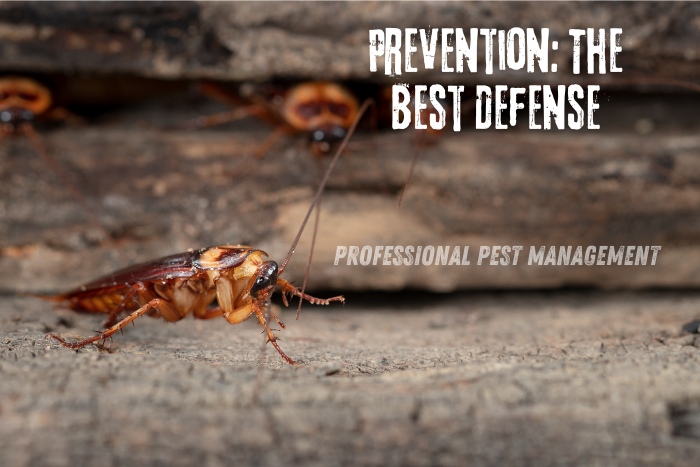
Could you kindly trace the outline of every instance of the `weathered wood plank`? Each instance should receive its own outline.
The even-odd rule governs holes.
[[[697,420],[700,381],[697,377],[699,335],[679,333],[682,324],[697,317],[697,295],[626,295],[578,293],[565,294],[413,296],[363,302],[351,297],[346,307],[305,308],[299,321],[286,317],[288,329],[280,333],[285,350],[306,364],[298,368],[286,367],[270,347],[262,374],[256,363],[262,338],[255,322],[234,326],[187,320],[172,325],[146,318],[114,339],[111,354],[91,347],[75,353],[43,339],[48,330],[75,337],[88,334],[99,325],[100,317],[50,309],[44,301],[0,298],[0,462],[4,465],[83,465],[99,461],[112,465],[187,465],[208,463],[214,465],[550,465],[695,466],[700,455]],[[257,403],[251,403],[258,380]]]
[[[278,3],[263,9],[254,2],[5,2],[0,5],[0,67],[11,70],[69,72],[76,70],[107,73],[115,72],[167,78],[216,78],[226,80],[262,80],[280,78],[348,79],[393,82],[395,78],[369,73],[367,52],[369,28],[404,27],[469,27],[507,29],[513,27],[550,28],[552,38],[561,41],[561,49],[551,55],[559,70],[556,74],[498,73],[491,76],[464,74],[446,74],[423,70],[409,78],[417,82],[501,83],[505,77],[511,82],[555,80],[570,78],[571,56],[568,29],[582,27],[603,28],[618,27],[624,30],[622,64],[626,71],[648,76],[663,76],[695,80],[699,73],[700,57],[694,53],[700,34],[695,22],[700,6],[694,2],[639,2],[571,4],[567,2],[465,3],[443,2],[406,2],[397,7],[370,2],[331,3]]]
[[[638,112],[640,101],[630,107],[613,99],[602,112],[602,132],[465,132],[444,136],[435,145],[422,147],[415,175],[401,210],[396,207],[397,194],[405,179],[417,140],[411,132],[359,133],[355,149],[342,159],[325,199],[311,285],[345,289],[398,289],[407,287],[440,290],[491,287],[556,287],[564,285],[614,287],[699,286],[700,139],[694,129],[672,133],[662,128],[644,136],[634,130],[637,119],[657,118],[660,125],[684,125],[684,110],[662,98],[645,103],[658,111],[652,116]],[[96,247],[98,236],[81,207],[22,137],[6,141],[0,148],[0,249],[0,282],[5,290],[55,291],[74,286],[124,264],[214,244],[241,243],[263,247],[275,258],[282,258],[295,235],[318,179],[318,168],[301,138],[286,138],[262,159],[250,164],[250,155],[272,129],[255,121],[202,131],[164,131],[140,124],[144,117],[181,122],[197,112],[171,102],[168,108],[152,103],[106,122],[77,128],[67,126],[44,130],[45,141],[115,237],[117,245]],[[332,266],[337,245],[470,245],[472,265],[467,267]],[[524,266],[530,246],[581,246],[662,245],[658,263],[655,267],[602,266]],[[520,245],[526,247],[518,267],[475,265],[480,245]],[[298,281],[304,262],[302,253],[288,271]],[[119,253],[122,263],[110,258],[110,249]],[[676,112],[679,124],[664,112]],[[685,97],[688,106],[693,108],[693,97]]]
[[[270,130],[261,124],[248,123],[202,132],[159,131],[154,128],[198,115],[186,98],[182,78],[263,79],[286,77],[370,80],[382,81],[381,75],[369,75],[365,53],[368,27],[417,25],[479,27],[549,26],[558,38],[574,26],[621,26],[626,32],[624,70],[651,76],[696,77],[698,58],[689,52],[697,42],[696,3],[507,4],[403,3],[397,10],[381,3],[278,4],[263,10],[254,3],[10,2],[0,4],[0,66],[8,70],[59,73],[58,98],[81,105],[106,106],[101,121],[81,128],[61,127],[42,131],[48,145],[116,238],[116,245],[97,247],[101,233],[90,227],[82,208],[21,138],[0,145],[0,283],[3,290],[57,291],[125,264],[204,245],[233,242],[260,245],[276,258],[284,255],[311,195],[318,170],[299,140],[288,139],[244,175],[232,175]],[[600,112],[602,132],[544,134],[513,130],[501,133],[467,131],[442,138],[436,145],[422,148],[415,179],[402,210],[393,207],[416,146],[412,134],[379,133],[359,150],[346,157],[328,195],[312,285],[345,289],[393,289],[412,287],[442,290],[476,287],[555,287],[564,285],[697,287],[698,231],[697,96],[632,96],[625,101],[604,87]],[[523,245],[527,254],[530,245],[661,245],[663,249],[656,268],[592,267],[555,268],[445,267],[437,275],[432,269],[331,266],[337,245],[470,245],[473,260],[480,245]],[[134,107],[148,96],[180,87],[180,94]],[[442,77],[438,81],[489,82],[481,75]],[[176,81],[138,81],[133,75],[155,76]],[[513,74],[514,83],[535,79],[527,74]],[[121,113],[110,111],[117,102],[132,106]],[[289,272],[297,276],[304,261],[297,259]],[[437,76],[418,73],[414,80],[438,80]],[[568,79],[566,72],[536,79]],[[566,62],[570,58],[564,50],[555,60]],[[79,70],[75,78],[59,75]]]

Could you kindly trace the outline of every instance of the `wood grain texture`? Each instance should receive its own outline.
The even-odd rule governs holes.
[[[604,132],[465,132],[445,135],[435,145],[418,147],[413,132],[360,132],[333,177],[326,195],[311,280],[313,288],[369,290],[423,289],[445,291],[468,288],[532,288],[570,286],[627,287],[698,287],[700,172],[696,124],[685,116],[694,110],[698,97],[684,96],[682,105],[664,95],[626,98],[615,95],[600,112]],[[202,131],[176,131],[153,128],[153,123],[185,121],[217,106],[189,107],[187,99],[175,94],[167,98],[167,107],[160,100],[110,115],[106,120],[81,127],[64,126],[42,130],[46,143],[114,237],[115,244],[104,244],[80,205],[51,170],[46,168],[23,137],[6,140],[0,148],[0,205],[3,215],[0,221],[0,282],[4,290],[61,292],[123,266],[202,247],[220,244],[244,244],[262,248],[278,261],[284,257],[306,212],[320,175],[319,166],[307,151],[302,137],[286,137],[259,161],[250,157],[272,128],[256,120]],[[411,267],[333,265],[337,245],[438,245],[471,246],[471,266]],[[526,266],[530,246],[581,246],[662,245],[657,266]],[[525,247],[519,266],[475,265],[479,246],[518,245]],[[397,210],[397,194],[405,180],[413,153],[419,149],[419,161],[402,208]],[[302,277],[309,231],[287,273],[295,281]],[[645,105],[656,109],[650,124],[658,126],[649,134],[637,132],[638,121],[650,118],[637,110]]]
[[[277,3],[261,9],[256,2],[58,2],[6,2],[0,5],[0,64],[5,69],[23,70],[115,72],[165,78],[215,78],[229,80],[263,80],[281,77],[394,81],[393,77],[370,73],[366,54],[369,28],[447,27],[508,29],[512,27],[550,28],[551,37],[563,44],[552,60],[559,65],[559,73],[535,76],[524,73],[507,73],[508,80],[515,82],[566,79],[571,59],[568,32],[570,28],[621,28],[625,31],[622,63],[628,71],[646,75],[693,79],[697,78],[700,57],[688,52],[695,49],[700,33],[695,21],[700,7],[693,2],[596,3],[592,5],[571,5],[567,2],[529,3],[506,3],[405,2],[398,8],[378,2],[326,3]],[[484,82],[499,83],[504,75],[443,74],[429,70],[415,74],[411,79],[474,84]]]
[[[255,322],[234,326],[187,320],[172,325],[145,318],[114,339],[109,353],[92,346],[74,353],[42,338],[48,330],[72,337],[89,334],[102,318],[48,308],[46,303],[28,298],[0,299],[0,458],[2,465],[80,465],[84,464],[175,465],[437,465],[666,465],[695,466],[700,457],[698,419],[698,334],[681,333],[682,324],[697,318],[699,300],[696,294],[566,294],[413,296],[377,297],[369,302],[350,296],[346,307],[305,308],[298,322],[283,312],[288,329],[280,333],[284,349],[304,364],[296,369],[283,364],[271,347],[261,374],[257,366],[262,336]],[[257,377],[263,377],[256,403],[252,403]]]
[[[279,3],[263,10],[255,3],[193,2],[9,2],[0,4],[0,67],[17,72],[48,73],[61,104],[87,107],[100,118],[86,118],[87,125],[38,128],[52,154],[61,163],[116,241],[106,246],[103,233],[91,227],[83,209],[22,138],[6,139],[0,146],[0,290],[59,292],[129,264],[215,244],[252,244],[280,259],[293,239],[318,178],[319,168],[304,150],[303,138],[285,138],[265,158],[250,165],[247,160],[272,129],[251,121],[204,131],[175,131],[161,129],[225,107],[188,97],[188,86],[200,78],[264,81],[279,78],[354,80],[370,86],[395,80],[369,73],[365,58],[368,27],[443,26],[549,26],[554,38],[565,35],[571,26],[624,28],[624,78],[639,72],[645,77],[696,78],[698,58],[690,52],[697,42],[697,3],[508,4],[402,3],[400,8],[378,3]],[[465,132],[443,136],[435,145],[418,148],[414,133],[384,131],[356,135],[357,147],[344,158],[326,197],[311,287],[365,290],[426,289],[444,291],[468,288],[533,288],[569,286],[626,287],[694,287],[698,285],[698,181],[697,94],[673,88],[679,94],[657,94],[670,88],[613,85],[610,75],[595,77],[603,87],[597,119],[603,130],[581,132],[473,131],[473,118],[464,122]],[[656,267],[493,267],[397,268],[332,266],[337,245],[470,245],[473,260],[480,245],[522,245],[526,256],[530,246],[661,245],[663,249]],[[560,50],[558,74],[461,75],[418,73],[411,80],[475,83],[568,80],[568,51]],[[414,152],[420,152],[416,174],[401,211],[394,207]],[[293,260],[289,276],[299,281],[304,260]]]
[[[20,293],[64,292],[123,266],[210,245],[242,243],[262,248],[279,262],[285,256],[313,194],[321,169],[307,151],[304,136],[283,138],[264,158],[251,162],[251,155],[274,129],[254,119],[200,131],[167,129],[190,119],[228,109],[191,92],[202,77],[230,81],[337,79],[371,94],[397,78],[369,72],[366,54],[369,27],[550,27],[553,38],[564,39],[570,27],[623,27],[622,75],[697,80],[700,2],[554,3],[362,2],[340,3],[124,2],[0,2],[0,69],[35,76],[54,90],[57,103],[84,117],[84,124],[36,124],[41,138],[113,238],[112,244],[23,137],[0,141],[0,466],[129,465],[295,465],[697,466],[700,462],[699,296],[688,289],[700,286],[700,96],[684,89],[616,82],[612,73],[590,81],[601,84],[600,131],[475,131],[468,115],[459,134],[449,133],[422,147],[414,132],[360,130],[333,176],[325,197],[309,290],[336,289],[347,296],[346,306],[305,307],[296,322],[292,310],[282,310],[281,348],[303,364],[291,368],[269,347],[261,363],[262,334],[256,322],[230,326],[220,320],[167,323],[144,317],[105,345],[70,351],[45,338],[51,331],[69,339],[92,336],[105,317],[80,314]],[[482,245],[662,245],[657,267],[476,266],[476,249]],[[467,267],[333,266],[337,245],[470,245],[473,264]],[[523,73],[461,75],[422,71],[409,79],[417,83],[512,84],[580,81],[568,74],[570,52],[565,47],[552,56],[560,71],[546,76]],[[310,231],[283,275],[301,283]],[[420,158],[401,210],[395,204],[416,150]],[[649,287],[667,289],[661,294],[638,290]]]

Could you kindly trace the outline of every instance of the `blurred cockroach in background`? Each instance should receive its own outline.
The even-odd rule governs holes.
[[[254,151],[252,159],[264,156],[283,136],[306,135],[309,152],[320,161],[333,150],[345,135],[349,127],[356,118],[359,106],[357,94],[370,96],[380,103],[372,112],[365,126],[375,132],[380,127],[391,128],[391,115],[385,111],[391,108],[391,88],[382,86],[366,87],[346,86],[338,83],[319,81],[307,81],[291,85],[259,84],[242,85],[236,93],[214,82],[203,82],[198,85],[200,94],[231,106],[229,110],[197,118],[176,127],[183,129],[207,128],[251,117],[261,119],[276,127]],[[399,189],[399,206],[412,175],[418,154],[423,147],[435,144],[441,131],[431,129],[426,132],[417,130],[412,145],[413,158],[407,177]],[[367,149],[376,155],[377,173],[386,173],[383,159],[377,152],[379,148],[373,143],[355,143],[352,149]],[[423,112],[423,120],[427,121],[431,112],[437,112],[428,101],[428,109]],[[392,191],[386,181],[382,179],[379,183],[383,191]],[[445,102],[446,108],[450,109],[450,104]]]
[[[282,351],[270,326],[270,319],[285,327],[275,316],[269,313],[270,299],[276,287],[280,288],[284,304],[288,305],[286,294],[298,297],[311,303],[318,305],[327,305],[335,301],[345,302],[342,296],[323,299],[306,294],[303,285],[300,289],[280,277],[294,252],[312,212],[316,208],[332,171],[362,115],[371,103],[367,100],[356,113],[355,118],[338,147],[326,171],[297,234],[282,264],[265,260],[266,252],[249,246],[231,245],[210,247],[166,257],[121,270],[60,295],[41,298],[67,303],[69,307],[77,311],[107,314],[106,329],[92,337],[75,342],[69,342],[55,334],[48,334],[67,347],[77,349],[97,341],[108,339],[116,332],[143,315],[162,318],[170,322],[179,321],[191,313],[198,319],[210,319],[222,316],[231,324],[239,324],[255,314],[268,340],[288,364],[297,363]],[[219,305],[210,307],[215,298]],[[122,319],[121,313],[130,313]]]
[[[0,78],[0,142],[8,137],[23,136],[27,138],[36,152],[44,162],[57,176],[83,208],[88,216],[92,225],[101,231],[106,241],[111,241],[111,235],[101,222],[95,211],[91,208],[83,195],[71,181],[64,169],[53,158],[34,127],[34,121],[67,121],[80,124],[81,119],[63,108],[54,106],[52,95],[48,88],[31,78],[16,76],[7,76]]]
[[[257,161],[271,151],[282,138],[289,137],[298,140],[304,138],[304,148],[312,155],[317,167],[316,174],[319,179],[323,173],[328,157],[347,133],[348,129],[357,118],[360,97],[375,100],[375,87],[345,85],[333,82],[309,81],[298,83],[243,83],[236,87],[228,86],[224,83],[204,82],[197,83],[197,94],[228,105],[230,109],[196,118],[165,129],[203,129],[234,122],[251,117],[265,122],[274,128],[262,141],[256,144],[249,157],[226,175],[236,178],[246,173],[255,171]],[[359,141],[355,138],[348,145],[347,152],[362,152],[374,156],[376,168],[370,172],[377,174],[385,173],[382,160],[373,142]],[[360,128],[377,130],[376,106],[368,111],[367,118],[361,119]],[[363,189],[370,185],[366,179],[350,181],[353,186],[359,185]],[[382,191],[389,191],[386,182],[382,180],[379,184]]]
[[[249,117],[260,118],[274,125],[275,129],[255,151],[255,157],[263,157],[283,135],[308,134],[310,152],[319,158],[329,154],[345,136],[350,127],[356,119],[359,107],[358,100],[348,89],[339,84],[327,82],[304,82],[285,88],[277,86],[258,86],[245,92],[245,96],[239,95],[211,82],[202,82],[199,91],[204,95],[231,105],[233,109],[212,115],[200,117],[178,126],[182,128],[203,128],[219,125]]]

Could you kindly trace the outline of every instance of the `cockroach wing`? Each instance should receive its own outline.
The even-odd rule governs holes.
[[[135,265],[102,277],[75,289],[62,295],[64,298],[79,295],[102,289],[127,287],[140,282],[166,281],[177,278],[190,278],[205,268],[200,265],[200,258],[213,250],[223,250],[226,260],[226,267],[234,267],[243,263],[250,253],[255,250],[249,247],[211,247],[193,251],[167,256],[159,259]]]

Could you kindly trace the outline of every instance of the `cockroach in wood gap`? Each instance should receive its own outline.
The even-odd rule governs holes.
[[[0,79],[0,142],[8,137],[19,136],[26,137],[36,152],[47,166],[51,169],[79,203],[89,217],[91,224],[96,228],[100,230],[107,241],[111,241],[111,235],[90,206],[83,195],[70,180],[66,172],[53,158],[34,127],[34,122],[38,120],[80,122],[80,119],[65,109],[54,105],[52,94],[48,88],[31,78],[20,76],[5,76]]]
[[[266,313],[274,290],[279,286],[284,304],[288,306],[287,294],[297,297],[312,304],[327,305],[333,302],[344,302],[343,295],[324,299],[314,297],[280,277],[292,256],[313,210],[318,208],[320,199],[332,171],[362,116],[372,101],[366,101],[358,111],[356,118],[338,147],[323,177],[295,239],[281,265],[264,259],[267,255],[264,251],[252,247],[227,245],[210,247],[166,257],[124,269],[57,296],[41,297],[49,300],[67,303],[75,311],[106,314],[105,330],[91,337],[72,343],[53,333],[47,335],[57,340],[65,347],[77,349],[98,341],[104,341],[141,316],[161,317],[170,322],[179,321],[191,313],[196,319],[225,318],[230,324],[238,324],[255,315],[271,343],[285,362],[292,364],[297,363],[280,348],[270,324],[272,318],[280,327],[286,328],[273,314]],[[121,313],[130,313],[125,317],[121,318]],[[212,307],[215,298],[218,304]]]
[[[332,151],[343,139],[356,118],[360,107],[357,98],[345,86],[330,82],[303,82],[284,88],[272,85],[266,86],[259,86],[244,93],[245,98],[214,83],[205,81],[199,84],[199,89],[202,94],[231,106],[231,110],[197,118],[177,127],[186,129],[205,128],[235,121],[249,117],[256,117],[266,121],[275,126],[275,130],[253,151],[256,158],[264,156],[283,135],[304,134],[308,136],[309,150],[313,155],[319,158],[329,155]]]
[[[230,106],[230,110],[199,117],[169,128],[193,130],[212,127],[252,117],[262,120],[275,128],[261,143],[256,145],[250,157],[229,175],[237,176],[250,170],[256,160],[262,158],[285,136],[301,136],[307,139],[306,147],[317,163],[319,175],[323,173],[324,160],[331,154],[357,117],[361,95],[381,102],[382,98],[379,87],[360,83],[342,83],[323,81],[305,81],[293,84],[268,83],[264,84],[244,83],[236,90],[219,83],[204,81],[197,84],[199,94]],[[383,193],[401,192],[404,185],[392,186],[386,179],[385,158],[379,157],[378,146],[375,141],[354,141],[349,144],[348,151],[364,151],[374,155],[376,169],[367,171],[380,179],[372,184],[371,178],[360,177],[351,183],[359,190],[366,191],[369,186]],[[362,128],[376,134],[383,116],[377,105],[362,124]]]

